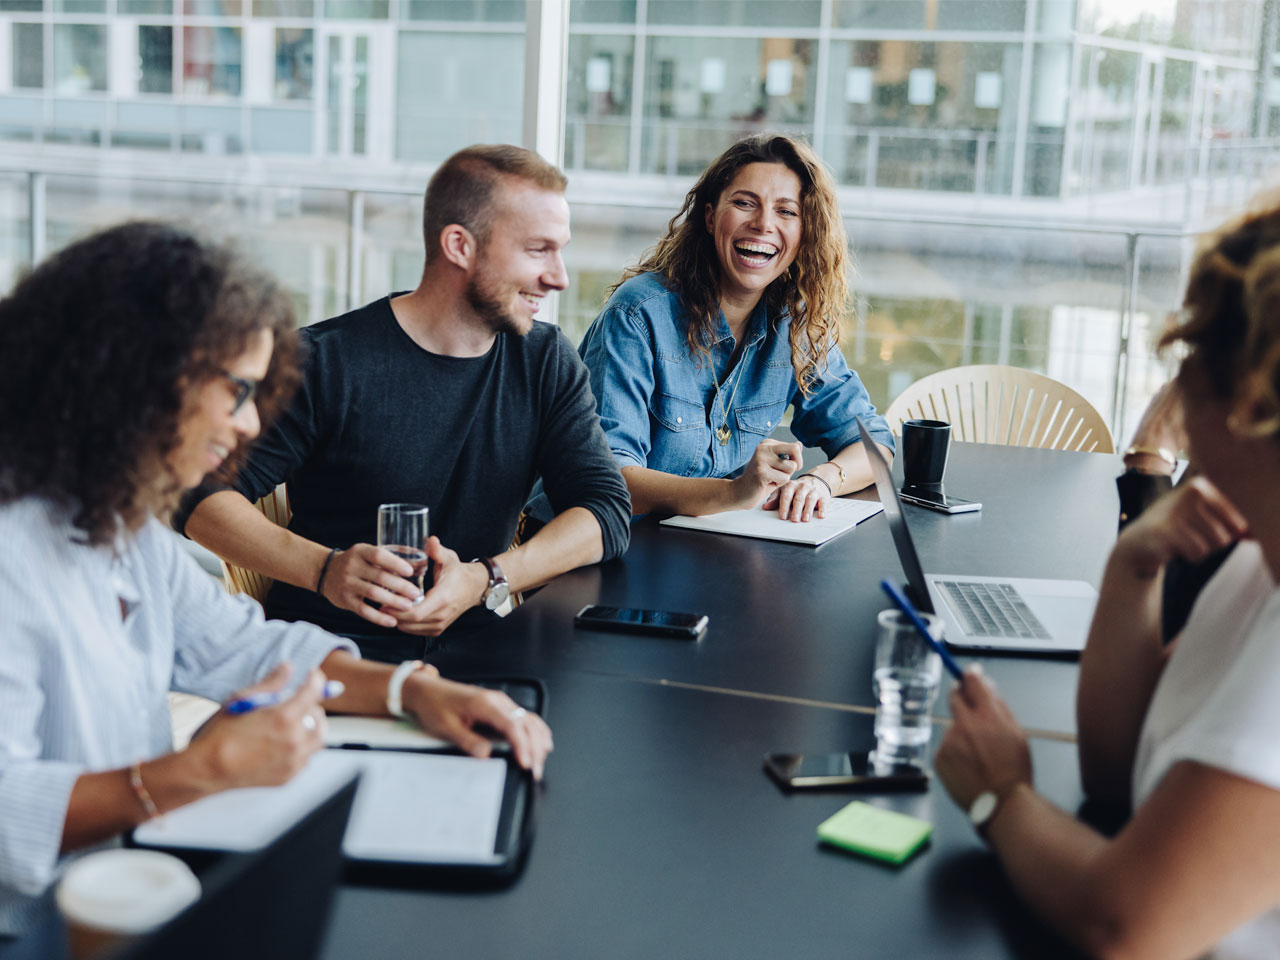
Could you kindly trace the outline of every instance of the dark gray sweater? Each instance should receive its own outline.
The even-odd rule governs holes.
[[[586,369],[558,327],[535,322],[529,335],[499,334],[492,348],[480,358],[457,358],[432,354],[419,347],[398,325],[387,297],[359,309],[300,330],[306,354],[303,383],[289,410],[260,438],[234,486],[252,502],[287,480],[293,515],[290,528],[303,537],[331,547],[376,542],[376,512],[382,502],[415,502],[429,506],[429,531],[465,560],[502,553],[511,544],[520,511],[539,475],[557,514],[576,505],[590,510],[600,524],[605,560],[621,555],[629,541],[630,502],[627,490],[603,437]],[[308,620],[336,633],[405,638],[407,654],[421,643],[395,631],[385,631],[308,591],[277,582],[267,597],[268,617]],[[208,483],[189,495],[174,523],[180,530],[196,503],[220,487]],[[473,609],[458,625],[483,619],[486,611]]]

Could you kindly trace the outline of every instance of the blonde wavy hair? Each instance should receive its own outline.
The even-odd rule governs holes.
[[[1262,408],[1259,418],[1245,428],[1251,434],[1280,440],[1280,195],[1274,195],[1265,206],[1223,227],[1204,241],[1192,265],[1180,323],[1161,338],[1162,348],[1180,342],[1190,350],[1183,363],[1195,363],[1205,375],[1211,390],[1222,400],[1236,397],[1244,385],[1251,385]]]
[[[721,268],[712,237],[705,227],[704,211],[709,203],[713,208],[742,168],[753,163],[781,163],[797,175],[801,185],[801,241],[794,263],[766,289],[764,296],[772,324],[786,311],[791,317],[789,336],[792,363],[799,387],[805,394],[825,369],[829,349],[840,341],[840,322],[847,309],[850,259],[832,177],[809,145],[782,135],[762,134],[738,141],[713,162],[689,191],[680,211],[669,221],[666,234],[653,251],[626,271],[610,293],[632,276],[655,271],[678,296],[690,316],[687,338],[690,354],[698,360],[709,360],[714,327],[721,311],[719,299]]]

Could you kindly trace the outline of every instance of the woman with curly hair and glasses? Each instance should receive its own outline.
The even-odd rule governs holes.
[[[1116,836],[1108,838],[1053,807],[1034,792],[1026,738],[990,685],[971,672],[951,694],[953,722],[936,757],[936,770],[956,802],[969,811],[1027,905],[1091,956],[1144,958],[1280,958],[1280,511],[1276,507],[1280,478],[1280,206],[1243,219],[1207,241],[1192,265],[1182,322],[1164,338],[1187,349],[1177,379],[1191,458],[1202,474],[1165,495],[1122,530],[1110,555],[1081,668],[1077,705],[1081,777],[1088,797],[1134,811]],[[1195,562],[1234,541],[1238,544],[1201,592],[1177,638],[1167,647],[1161,640],[1161,586],[1166,568],[1175,558]]]
[[[696,515],[760,506],[776,507],[782,519],[805,521],[822,514],[831,497],[859,490],[873,481],[854,417],[865,416],[887,457],[892,457],[893,436],[837,347],[841,320],[846,313],[848,260],[847,243],[830,175],[808,145],[780,135],[760,135],[735,143],[701,175],[653,253],[627,272],[580,344],[607,437],[628,485],[635,514],[657,511]],[[804,445],[821,447],[831,460],[801,474],[801,445],[767,439],[794,403],[793,432]]]
[[[0,304],[0,621],[0,934],[18,932],[70,853],[102,844],[151,817],[226,788],[284,783],[323,745],[325,704],[343,712],[412,714],[425,728],[483,756],[490,742],[471,728],[481,721],[508,736],[521,763],[539,773],[552,741],[545,724],[500,694],[446,681],[420,663],[392,667],[360,661],[354,645],[307,624],[264,621],[260,607],[247,597],[232,597],[197,567],[162,523],[182,492],[225,464],[283,404],[296,378],[292,311],[288,298],[272,281],[225,250],[162,223],[132,223],[101,232],[64,249],[26,276]],[[225,700],[256,693],[273,694],[279,703],[234,716],[221,710],[185,750],[173,751],[167,692],[173,689]]]

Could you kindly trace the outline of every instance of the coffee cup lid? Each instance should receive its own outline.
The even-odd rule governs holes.
[[[199,899],[201,892],[199,880],[182,860],[168,854],[148,850],[116,849],[89,854],[75,861],[66,871],[58,887],[56,897],[59,909],[68,921],[112,933],[127,934],[145,933],[160,926]]]

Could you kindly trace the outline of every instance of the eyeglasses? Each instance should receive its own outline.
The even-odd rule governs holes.
[[[235,396],[231,413],[234,417],[246,404],[253,399],[261,382],[243,378],[226,371],[220,371],[221,375],[235,387]]]

